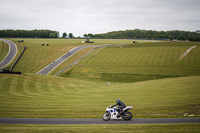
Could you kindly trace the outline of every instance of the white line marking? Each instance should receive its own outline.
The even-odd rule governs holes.
[[[180,62],[193,48],[197,47],[198,46],[194,46],[190,48],[182,55],[181,56],[179,59]]]

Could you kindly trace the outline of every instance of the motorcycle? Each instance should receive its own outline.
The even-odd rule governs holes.
[[[119,114],[118,110],[119,110],[117,107],[111,108],[111,106],[110,106],[106,108],[106,112],[103,116],[103,120],[105,121],[109,121],[111,119],[122,119],[128,121],[126,120],[131,120],[132,118],[132,113],[127,110],[129,110],[133,108],[132,106],[128,106],[125,108],[123,110],[121,114],[121,115],[118,116],[118,112]]]

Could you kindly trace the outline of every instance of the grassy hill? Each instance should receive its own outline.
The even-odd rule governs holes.
[[[195,76],[163,79],[133,83],[112,83],[108,86],[106,82],[98,81],[89,81],[76,79],[51,76],[45,76],[32,74],[24,75],[4,75],[0,74],[0,117],[45,118],[101,118],[103,113],[105,112],[105,108],[111,104],[115,104],[115,99],[120,98],[128,105],[132,105],[134,108],[132,111],[134,115],[134,118],[157,117],[183,117],[189,115],[199,116],[199,109],[200,97],[199,99],[200,88],[199,84],[200,80],[200,76]]]
[[[24,39],[24,41],[23,43],[19,42],[16,42],[20,39],[9,39],[14,42],[19,46],[24,44],[27,48],[22,57],[14,69],[14,71],[20,71],[24,73],[36,73],[43,68],[67,52],[71,49],[78,46],[87,45],[96,45],[115,44],[128,44],[132,43],[132,40],[124,40],[100,39],[90,40],[95,42],[92,44],[88,43],[84,43],[83,45],[82,41],[86,39]],[[58,67],[60,67],[57,72],[62,69],[62,68],[66,67],[65,65],[69,64],[65,62],[65,64]],[[82,51],[82,54],[77,57],[83,55],[89,51],[89,48],[88,50]],[[41,45],[42,43],[49,44],[49,46],[43,46]],[[51,72],[54,74],[57,73],[55,72]],[[139,42],[143,42],[145,41],[141,41]]]
[[[37,72],[46,66],[74,47],[75,47],[79,45],[78,41],[74,40],[67,41],[63,39],[24,39],[24,42],[22,43],[17,42],[17,39],[13,39],[11,40],[17,44],[17,45],[22,44],[26,46],[27,48],[22,57],[14,69],[14,71],[20,71],[24,73],[35,73]],[[41,45],[42,43],[49,44],[49,46],[43,46]]]
[[[132,44],[122,47],[109,47],[96,50],[90,54],[80,62],[59,76],[51,76],[63,68],[89,51],[91,49],[86,49],[81,51],[62,64],[48,75],[38,75],[34,74],[59,57],[74,47],[82,45],[94,45],[92,44],[81,44],[82,39],[27,39],[22,43],[16,41],[19,39],[10,39],[17,44],[18,49],[22,49],[24,45],[28,48],[14,69],[14,71],[21,71],[24,75],[10,75],[0,74],[0,117],[45,118],[101,118],[107,106],[115,103],[115,99],[120,98],[128,105],[134,106],[133,112],[134,118],[167,117],[182,117],[190,115],[199,117],[200,97],[199,99],[200,88],[199,84],[200,78],[200,63],[199,59],[200,55],[200,43],[192,42],[179,42],[173,43],[161,42],[153,43],[155,42],[146,43],[142,41],[138,44],[133,44],[131,40],[117,40],[97,39],[93,40],[95,45],[99,44],[103,45],[108,44]],[[178,60],[183,53],[192,46],[197,46],[181,61]],[[51,46],[41,46],[42,43],[48,44]],[[107,82],[111,82],[111,85],[106,85]]]
[[[171,77],[176,77],[194,75],[200,75],[200,59],[199,61],[200,53],[200,43],[188,42],[181,42],[173,43],[161,42],[159,43],[137,44],[133,45],[123,46],[123,48],[119,47],[109,47],[102,49],[97,50],[84,59],[78,64],[61,75],[61,76],[66,77],[85,78],[98,79],[106,81],[115,82],[133,82],[153,79],[157,79]],[[198,46],[189,53],[183,60],[179,61],[179,59],[191,46]]]

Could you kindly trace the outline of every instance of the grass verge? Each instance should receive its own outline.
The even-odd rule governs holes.
[[[138,133],[147,133],[145,132],[152,133],[167,133],[171,132],[176,133],[199,133],[200,129],[200,124],[163,124],[155,125],[157,124],[145,125],[138,125],[134,124],[130,125],[16,125],[0,124],[0,132],[6,133],[9,132],[21,133],[25,133],[30,132],[28,133],[37,132],[46,132],[53,133],[68,132],[72,132],[91,133],[95,132],[98,133],[113,133],[117,132],[117,133],[121,132],[126,133],[133,133],[131,132]]]

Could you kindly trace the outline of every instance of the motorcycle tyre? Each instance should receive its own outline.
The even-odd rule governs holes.
[[[109,121],[111,118],[111,114],[109,113],[105,113],[102,118],[103,118],[104,121]],[[106,115],[108,115],[108,119],[105,118]]]
[[[132,118],[132,113],[130,112],[126,112],[123,116],[122,114],[122,119],[126,121],[133,119]],[[129,114],[129,115],[128,119],[125,114]]]

